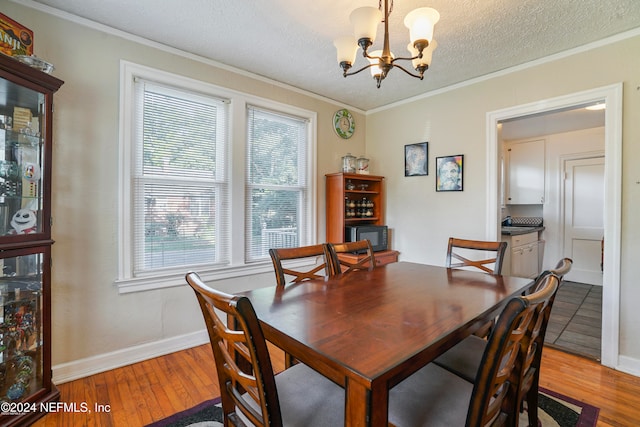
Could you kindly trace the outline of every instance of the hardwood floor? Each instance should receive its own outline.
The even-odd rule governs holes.
[[[547,345],[570,352],[597,360],[601,360],[601,335],[602,313],[602,287],[567,281],[563,281],[557,293],[545,338]]]
[[[204,345],[59,385],[61,401],[68,404],[86,402],[92,413],[61,412],[49,414],[35,423],[35,427],[82,426],[109,427],[141,427],[191,407],[203,401],[219,396],[219,389],[215,375],[215,367],[209,345]],[[541,386],[566,395],[600,408],[598,427],[630,427],[640,425],[640,378],[606,368],[593,360],[545,347],[541,371]],[[274,370],[282,370],[284,365],[282,351],[272,348]],[[94,410],[95,405],[109,405],[109,411],[98,412]]]

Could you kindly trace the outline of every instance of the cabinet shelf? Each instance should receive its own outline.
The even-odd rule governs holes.
[[[345,218],[345,223],[365,223],[369,224],[373,223],[377,223],[379,222],[379,218],[375,217],[363,217],[359,218]]]

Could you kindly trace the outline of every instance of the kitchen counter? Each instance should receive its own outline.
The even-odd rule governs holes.
[[[501,226],[501,235],[508,235],[512,236],[525,234],[533,232],[541,232],[546,228],[543,226]]]

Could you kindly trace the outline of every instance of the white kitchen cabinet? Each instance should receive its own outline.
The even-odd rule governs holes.
[[[511,143],[506,146],[507,171],[506,194],[506,198],[505,203],[509,205],[540,204],[544,204],[545,178],[545,139],[522,142]]]
[[[538,246],[537,242],[535,244],[531,244],[519,247],[512,251],[512,275],[518,277],[526,277],[533,278],[538,276]]]
[[[524,234],[511,237],[510,255],[511,267],[510,275],[520,277],[536,278],[539,273],[538,248],[538,232]]]

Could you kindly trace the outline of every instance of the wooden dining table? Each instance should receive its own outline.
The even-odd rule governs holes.
[[[533,284],[533,280],[399,261],[367,271],[359,271],[277,287],[261,288],[241,293],[250,299],[258,316],[266,339],[294,357],[345,388],[345,426],[387,426],[389,389],[433,360],[496,316],[509,299],[520,294]]]

